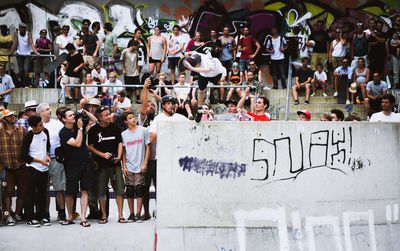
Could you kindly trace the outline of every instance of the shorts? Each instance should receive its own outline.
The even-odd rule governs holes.
[[[228,75],[228,74],[232,67],[233,62],[233,58],[232,60],[222,61],[221,60],[221,64],[222,64],[224,68],[226,68],[227,71],[226,72],[227,77]]]
[[[208,82],[210,82],[216,85],[217,85],[220,80],[222,76],[222,74],[221,73],[214,77],[205,77],[199,74],[198,83],[200,91],[201,90],[205,90],[208,84]]]
[[[124,76],[124,84],[127,85],[139,85],[141,84],[139,76]],[[126,90],[131,91],[139,88],[130,87],[126,87]]]
[[[181,57],[168,57],[168,69],[172,69],[171,70],[175,69],[178,65],[180,58]]]
[[[66,187],[65,194],[71,196],[76,195],[79,191],[79,186],[81,191],[87,191],[91,190],[92,186],[93,178],[93,172],[89,160],[85,161],[69,161],[64,163],[65,172],[66,178]]]
[[[153,183],[156,188],[157,181],[156,183],[156,173],[157,161],[155,160],[150,160],[148,161],[147,170],[145,174],[145,184],[146,186],[150,186],[151,184],[152,179],[153,181]]]
[[[115,66],[114,63],[115,65],[114,58],[112,57],[105,57],[104,55],[103,59],[102,64],[103,62],[103,68],[106,69],[107,72],[110,72],[115,70]]]
[[[190,102],[187,98],[186,101],[184,103],[185,106],[187,104],[190,105]],[[180,99],[181,103],[185,100],[183,99]]]
[[[44,72],[45,65],[46,67],[51,61],[50,62],[50,57],[39,57],[34,60],[34,72],[36,73],[40,73]]]
[[[133,186],[141,185],[145,184],[145,175],[141,173],[136,173],[128,172],[128,175],[125,180],[126,181],[126,185]]]
[[[57,162],[55,158],[51,158],[51,164],[49,168],[49,182],[50,180],[54,190],[55,191],[64,191],[66,188],[66,178],[63,164],[58,162]],[[50,181],[49,184],[50,186]]]
[[[117,166],[111,166],[105,167],[103,166],[99,167],[98,179],[97,190],[97,195],[99,198],[103,197],[107,194],[109,181],[111,181],[112,186],[114,191],[116,195],[123,195],[124,193],[124,188],[125,186],[123,178],[122,169],[120,165],[115,165]]]
[[[317,65],[319,63],[321,63],[323,66],[323,70],[326,71],[327,69],[327,64],[325,62],[327,53],[319,53],[313,52],[312,55],[311,59],[310,68],[314,71],[316,71]]]
[[[94,64],[98,62],[98,58],[95,58],[92,56],[85,55],[87,56],[83,56],[84,62],[84,64],[88,66],[88,68],[92,70],[93,68],[94,70]]]
[[[142,66],[141,67],[145,66],[145,62],[144,59],[138,61],[138,66]]]
[[[72,77],[65,75],[63,77],[63,83],[68,84],[75,84],[73,85],[81,84],[80,81],[80,79],[76,77]]]
[[[13,197],[14,195],[15,190],[15,186],[17,186],[18,192],[18,197],[16,198],[22,199],[24,198],[26,190],[26,169],[25,167],[21,167],[17,169],[4,169],[6,170],[5,175],[5,180],[6,184],[5,195],[7,197]]]
[[[149,57],[149,63],[161,63],[161,59],[159,60],[151,59],[153,58]]]

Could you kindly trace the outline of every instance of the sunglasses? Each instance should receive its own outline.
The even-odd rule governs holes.
[[[349,61],[344,61],[342,62],[347,64],[348,62]]]
[[[39,32],[42,34],[47,34],[47,32]]]
[[[248,64],[251,66],[255,66],[255,64]]]
[[[101,68],[96,68],[97,71],[101,70]]]

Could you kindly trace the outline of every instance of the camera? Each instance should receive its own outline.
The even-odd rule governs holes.
[[[144,73],[141,80],[141,84],[144,85],[147,78],[149,78],[151,82],[150,89],[155,90],[156,90],[157,87],[156,87],[159,83],[159,79],[158,79],[150,74],[148,73]]]
[[[250,91],[256,91],[257,88],[255,86],[251,85],[247,86],[250,88]]]
[[[88,124],[90,120],[90,119],[87,114],[86,111],[83,111],[79,112],[77,110],[74,114],[75,121],[78,121],[81,117],[82,119],[84,129]]]

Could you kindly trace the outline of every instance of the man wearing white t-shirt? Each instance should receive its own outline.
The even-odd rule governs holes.
[[[69,33],[70,28],[69,25],[64,25],[62,28],[63,34],[59,35],[56,39],[56,44],[58,45],[59,49],[59,54],[68,53],[68,51],[65,47],[66,45],[70,43],[73,44],[74,41],[73,38]]]
[[[188,70],[200,73],[199,74],[198,83],[199,87],[198,102],[198,108],[197,113],[195,119],[196,123],[200,123],[202,115],[202,107],[204,99],[205,90],[209,82],[215,85],[219,83],[223,84],[225,80],[226,74],[226,70],[223,66],[221,62],[217,58],[213,58],[210,53],[206,54],[198,53],[195,51],[186,53],[186,57],[183,62],[184,65]]]
[[[189,84],[185,82],[186,78],[186,74],[183,72],[179,74],[179,83],[175,84],[174,87],[175,95],[177,98],[178,104],[178,108],[177,113],[184,115],[184,110],[186,110],[189,119],[192,120],[193,118],[190,106],[189,96],[190,92],[191,89]]]
[[[327,76],[325,72],[323,71],[323,67],[322,63],[318,63],[317,66],[317,71],[315,71],[313,75],[313,79],[311,80],[312,88],[313,93],[309,96],[313,97],[315,96],[316,88],[320,86],[322,86],[323,93],[323,97],[327,97],[326,90],[326,86]]]
[[[50,154],[51,162],[49,168],[49,178],[52,182],[53,189],[56,194],[56,202],[58,206],[58,219],[62,222],[66,220],[65,205],[65,198],[64,191],[66,188],[66,178],[63,164],[56,161],[55,149],[61,146],[60,142],[59,133],[64,126],[60,121],[51,118],[51,109],[48,103],[40,103],[36,109],[36,113],[42,118],[44,127],[48,130],[50,139]],[[49,213],[49,203],[47,203],[46,212]]]
[[[131,103],[130,99],[126,97],[126,95],[125,91],[122,90],[117,92],[117,97],[114,102],[113,108],[113,112],[117,114],[117,116],[121,115],[123,111],[124,112],[132,110],[131,109]]]
[[[282,87],[284,90],[286,87],[286,78],[284,70],[284,66],[285,64],[284,59],[285,57],[284,52],[288,47],[285,38],[281,37],[278,33],[277,27],[272,27],[271,30],[272,37],[268,41],[266,47],[266,51],[271,54],[271,74],[273,77],[273,88],[278,90],[278,68],[279,70]]]
[[[173,33],[170,37],[169,39],[167,49],[168,47],[168,67],[171,71],[171,80],[172,84],[175,84],[175,72],[183,50],[185,45],[183,38],[179,33],[179,29],[180,29],[179,25],[174,25],[173,29]]]
[[[371,119],[370,117],[370,122],[400,122],[400,114],[396,114],[392,112],[393,108],[395,104],[395,97],[391,94],[386,94],[382,96],[382,110],[383,111],[372,114]]]

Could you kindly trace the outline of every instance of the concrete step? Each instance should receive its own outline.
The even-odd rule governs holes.
[[[337,104],[337,98],[336,98],[332,96],[325,97],[321,96],[317,96],[313,97],[310,97],[310,103],[321,104]],[[283,97],[279,99],[279,104],[285,104],[286,102],[286,97]],[[303,105],[305,101],[305,97],[303,96],[299,96],[299,102]],[[290,100],[290,104],[294,104],[294,100],[292,96],[291,96]]]
[[[49,88],[15,88],[11,94],[11,99],[10,103],[22,103],[22,104],[30,100],[35,100],[38,104],[41,103],[47,103],[51,104],[54,103],[56,104],[58,102],[59,96],[61,89]]]

